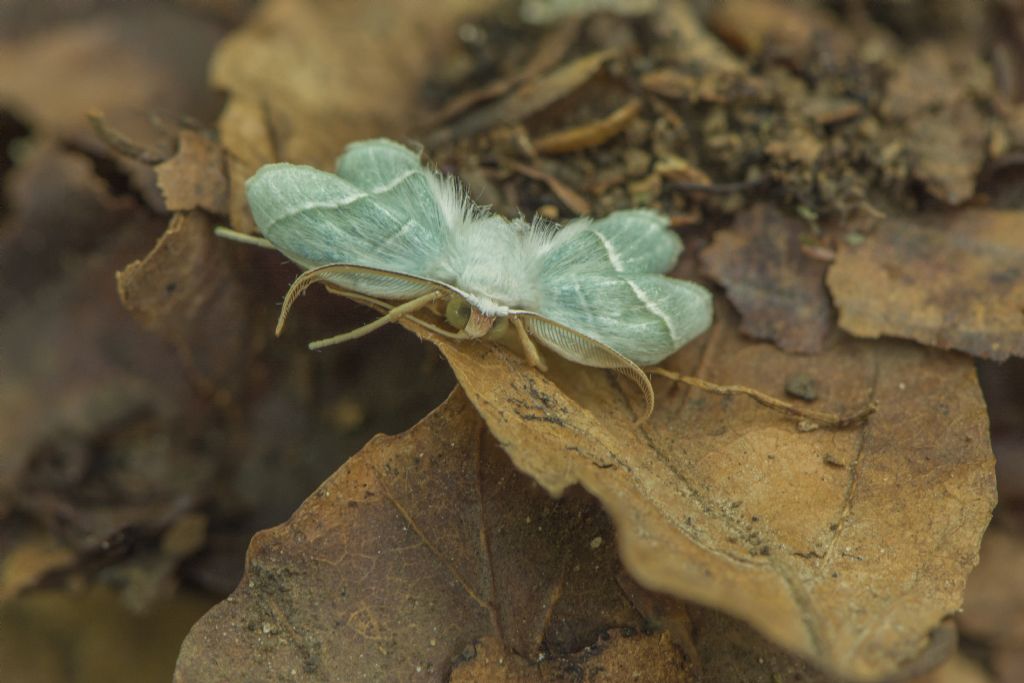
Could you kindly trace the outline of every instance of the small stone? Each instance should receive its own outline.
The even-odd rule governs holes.
[[[786,379],[785,384],[785,392],[789,395],[810,402],[816,400],[818,395],[818,389],[817,382],[807,374],[801,372],[789,375]]]
[[[632,148],[628,148],[623,155],[623,164],[625,172],[629,177],[638,178],[644,176],[650,170],[652,159],[651,155],[647,152],[640,149]]]
[[[660,196],[662,188],[662,178],[658,173],[653,173],[645,178],[629,183],[628,190],[633,206],[643,206],[648,205]]]
[[[558,207],[552,204],[545,204],[538,208],[537,213],[539,215],[546,219],[553,221],[558,221],[560,216],[560,212]]]
[[[839,459],[835,454],[831,453],[825,453],[822,457],[824,463],[829,466],[833,467],[842,468],[846,468],[846,463]]]

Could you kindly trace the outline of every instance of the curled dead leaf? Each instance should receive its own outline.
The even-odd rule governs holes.
[[[143,259],[132,262],[117,274],[118,293],[126,308],[146,326],[155,331],[176,348],[183,366],[197,385],[210,392],[222,387],[236,386],[243,378],[242,369],[247,361],[248,325],[249,320],[248,303],[243,289],[234,274],[226,255],[225,244],[214,236],[210,220],[199,211],[175,215],[152,251]]]
[[[534,80],[525,83],[497,102],[470,113],[447,127],[437,130],[428,137],[429,145],[437,145],[449,140],[463,137],[501,125],[519,123],[527,117],[544,109],[575,91],[599,73],[604,64],[619,54],[616,50],[602,50],[578,58]]]
[[[666,633],[652,634],[639,634],[631,630],[617,629],[601,637],[598,641],[579,652],[557,657],[547,657],[536,663],[506,651],[495,638],[488,638],[472,647],[472,656],[454,667],[448,680],[452,683],[474,683],[481,681],[508,683],[552,683],[564,681],[615,681],[638,680],[648,683],[678,683],[686,680],[682,657]]]
[[[158,185],[163,195],[166,208],[171,211],[189,211],[195,209],[203,209],[211,213],[225,215],[228,209],[228,189],[223,151],[219,143],[198,132],[186,129],[179,132],[179,145],[176,155],[154,167]]]
[[[17,538],[14,542],[8,537],[5,544],[9,546],[0,558],[0,603],[6,602],[24,590],[35,585],[49,573],[72,566],[77,559],[77,554],[49,534],[34,531]]]
[[[850,35],[842,31],[838,22],[827,10],[814,6],[799,6],[778,0],[725,0],[714,5],[709,16],[709,24],[719,36],[742,52],[750,54],[760,54],[769,50],[775,55],[786,57],[796,63],[800,63],[809,56],[816,41],[827,41],[837,60],[853,53],[856,46]]]
[[[542,182],[572,211],[579,215],[586,215],[590,213],[590,204],[581,194],[553,175],[537,167],[518,162],[510,162],[508,166],[517,172],[528,177]]]
[[[149,222],[141,219],[128,225],[100,224],[112,232],[101,246],[84,255],[69,249],[63,272],[50,271],[50,280],[27,295],[14,300],[1,312],[0,345],[7,357],[18,361],[4,365],[4,376],[0,386],[0,432],[5,436],[0,444],[0,515],[9,510],[22,488],[26,470],[36,455],[57,454],[73,462],[91,440],[140,414],[170,421],[192,397],[175,360],[162,343],[141,331],[118,301],[113,285],[113,273],[122,263],[145,252]],[[29,496],[26,503],[39,502],[37,496]],[[65,210],[56,203],[56,218]],[[75,195],[63,194],[66,201]],[[41,194],[47,197],[52,187]]]
[[[610,374],[552,361],[550,377],[538,373],[504,348],[431,338],[450,361],[462,386],[517,466],[555,495],[579,482],[602,502],[616,523],[624,565],[644,586],[715,607],[749,622],[771,640],[840,676],[873,681],[896,673],[925,649],[931,629],[960,606],[965,577],[977,560],[977,547],[994,505],[994,466],[986,432],[985,409],[971,364],[964,358],[898,343],[864,343],[844,339],[811,359],[787,356],[769,346],[743,341],[729,315],[721,314],[708,339],[681,352],[670,364],[722,383],[743,384],[780,394],[787,376],[799,370],[818,378],[822,405],[838,413],[875,397],[880,410],[860,429],[802,434],[776,415],[740,400],[718,399],[660,384],[655,415],[639,430],[632,428],[640,400]]]
[[[399,0],[360,0],[340,4],[270,0],[260,5],[243,26],[219,44],[210,62],[211,85],[229,93],[217,127],[228,158],[231,225],[238,231],[256,233],[245,199],[244,182],[263,164],[278,161],[295,161],[328,168],[347,142],[364,137],[384,135],[401,138],[421,115],[419,93],[439,55],[450,48],[456,27],[467,13],[485,11],[493,1],[458,0],[437,5],[430,3],[406,3]]]
[[[374,135],[400,136],[419,115],[419,89],[441,52],[451,47],[455,28],[468,12],[484,12],[491,3],[463,0],[438,5],[397,1],[361,0],[340,4],[271,0],[261,5],[241,28],[219,44],[211,62],[210,77],[213,85],[228,91],[229,103],[220,128],[228,152],[247,158],[253,153],[236,143],[255,138],[262,150],[264,141],[270,138],[275,156],[260,161],[291,160],[327,167],[347,141]]]
[[[101,110],[120,125],[125,117],[133,119],[144,111],[165,110],[206,118],[213,117],[219,105],[218,97],[206,87],[206,58],[222,31],[212,22],[168,5],[130,5],[114,11],[99,11],[78,21],[58,23],[46,31],[28,32],[19,38],[5,40],[0,56],[0,105],[13,108],[41,131],[96,147],[86,116],[87,112]],[[186,39],[191,49],[180,49]]]
[[[575,653],[594,643],[605,628],[642,626],[644,620],[616,585],[617,558],[613,544],[593,541],[610,537],[608,522],[593,499],[578,491],[557,501],[512,467],[461,391],[404,435],[376,438],[328,479],[283,526],[256,534],[249,549],[246,573],[236,592],[197,623],[183,645],[175,678],[178,683],[301,676],[308,680],[368,679],[406,680],[417,676],[442,681],[469,645],[484,638],[496,639],[511,652],[535,662],[542,651],[555,655]]]
[[[555,26],[543,37],[529,61],[520,68],[511,73],[491,81],[485,85],[462,93],[450,100],[442,109],[428,117],[423,126],[424,130],[430,130],[469,109],[482,103],[504,95],[520,83],[534,79],[557,66],[575,42],[579,31],[579,21],[567,21]]]
[[[533,140],[533,148],[540,154],[563,154],[599,146],[621,133],[639,112],[642,105],[641,99],[633,98],[602,119],[568,129],[552,132]]]

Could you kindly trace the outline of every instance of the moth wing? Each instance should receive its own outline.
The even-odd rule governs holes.
[[[448,233],[438,229],[436,217],[428,211],[423,215],[418,214],[416,206],[397,208],[384,193],[358,187],[343,178],[311,167],[280,163],[262,167],[246,184],[246,192],[255,221],[266,238],[287,257],[307,268],[340,263],[362,266],[428,279],[433,275],[432,265],[440,260],[448,246]]]
[[[335,165],[336,174],[353,184],[364,189],[389,183],[402,176],[424,171],[419,154],[401,144],[385,138],[351,142],[336,160]]]
[[[713,318],[712,296],[709,291],[696,283],[654,274],[579,274],[566,273],[542,283],[542,300],[537,312],[547,318],[597,341],[639,365],[656,364],[707,329]]]
[[[525,313],[520,315],[529,334],[547,347],[570,361],[583,365],[616,370],[634,382],[643,391],[646,407],[644,418],[649,416],[653,408],[654,402],[653,388],[647,375],[633,362],[608,346],[575,330],[536,314]]]
[[[295,300],[311,285],[316,282],[324,282],[332,292],[345,296],[350,292],[387,299],[409,300],[440,289],[445,289],[444,285],[414,277],[372,268],[343,264],[328,264],[305,271],[294,281],[287,294],[279,317],[278,332],[282,327]]]
[[[545,257],[545,272],[564,272],[570,270],[577,272],[662,273],[672,269],[683,249],[682,239],[669,229],[669,218],[651,210],[638,209],[617,211],[600,220],[581,219],[569,223],[555,237]]]
[[[445,178],[423,165],[419,154],[399,143],[385,138],[350,143],[336,162],[336,174],[360,189],[373,195],[379,203],[387,205],[394,214],[406,219],[414,217],[430,229],[447,230],[470,210],[468,202],[453,180]]]
[[[347,289],[374,297],[403,300],[415,298],[445,287],[441,284],[426,279],[382,270],[339,264],[330,264],[305,272],[303,277],[326,281]]]

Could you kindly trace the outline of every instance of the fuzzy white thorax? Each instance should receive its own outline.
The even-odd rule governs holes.
[[[538,285],[543,255],[556,233],[551,225],[539,222],[529,223],[521,219],[508,220],[481,209],[472,203],[463,189],[447,178],[432,174],[438,202],[451,230],[449,246],[438,269],[438,277],[449,281],[464,294],[468,302],[484,314],[490,316],[507,316],[511,310],[531,310],[539,305],[541,297]]]

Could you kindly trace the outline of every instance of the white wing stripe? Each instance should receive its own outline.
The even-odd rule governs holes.
[[[588,300],[584,294],[581,286],[579,282],[576,282],[574,286],[574,290],[576,294],[577,300],[584,311],[592,320],[595,317]]]
[[[596,235],[602,244],[615,271],[620,272],[623,270],[623,265],[621,259],[614,249],[610,241],[603,235],[595,230],[591,230],[592,234]]]
[[[304,204],[290,211],[273,218],[267,228],[272,228],[282,221],[289,219],[304,212],[315,209],[333,209],[350,205],[369,196],[365,193],[357,193],[340,200],[334,200],[327,202],[319,202],[315,201]]]
[[[378,250],[386,247],[396,240],[403,236],[410,228],[417,224],[415,219],[410,219],[398,229],[377,245]]]
[[[392,180],[378,187],[369,189],[368,192],[372,195],[378,195],[387,192],[401,184],[401,183],[414,174],[420,172],[421,169],[409,169]]]
[[[325,202],[310,202],[297,207],[291,211],[274,218],[271,222],[271,227],[282,221],[293,217],[306,211],[317,209],[333,209],[347,206],[365,198],[378,195],[392,189],[415,173],[419,172],[419,169],[410,169],[392,180],[376,188],[372,188],[366,192],[358,192],[342,199]]]
[[[653,301],[633,282],[627,279],[627,283],[637,297],[645,306],[649,312],[662,320],[666,327],[673,342],[679,338],[677,331],[671,320],[657,304]]]

